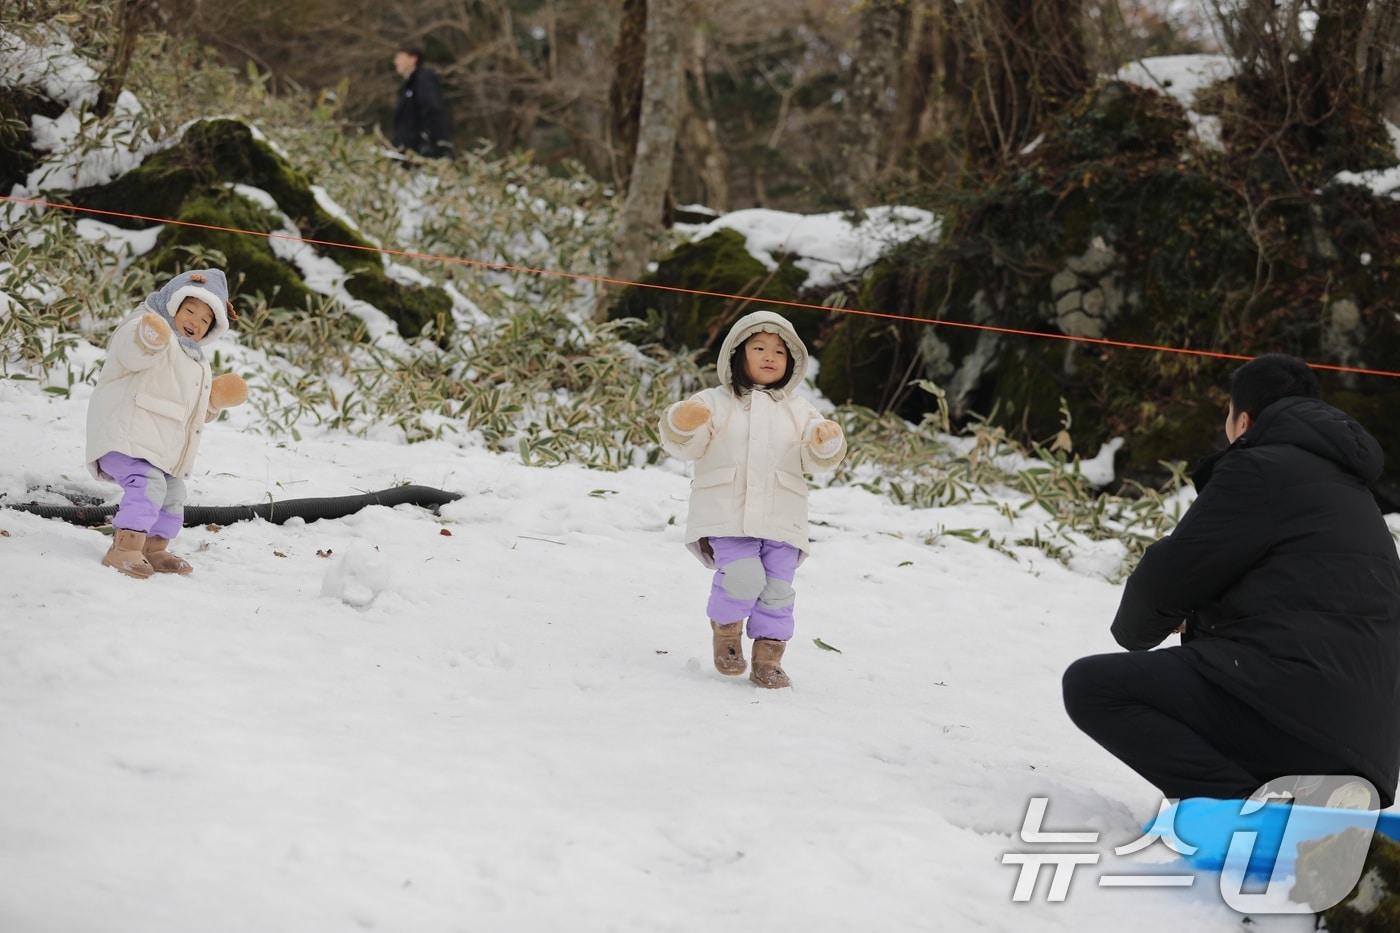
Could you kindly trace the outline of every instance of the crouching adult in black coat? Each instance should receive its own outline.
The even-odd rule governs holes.
[[[1316,379],[1306,364],[1291,357],[1268,354],[1246,363],[1234,374],[1225,431],[1231,446],[1202,463],[1193,477],[1199,495],[1173,533],[1150,546],[1128,582],[1111,633],[1131,653],[1088,656],[1072,664],[1062,679],[1066,709],[1077,726],[1170,797],[1243,798],[1273,780],[1292,775],[1360,776],[1374,784],[1383,807],[1393,804],[1400,765],[1400,557],[1368,486],[1382,471],[1380,446],[1355,420],[1319,399]],[[1356,789],[1336,778],[1312,795],[1297,793],[1301,802],[1354,806]],[[1147,652],[1178,630],[1183,644]]]

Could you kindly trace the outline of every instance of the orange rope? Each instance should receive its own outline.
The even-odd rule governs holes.
[[[305,243],[312,245],[505,271],[653,290],[808,310],[955,328],[1014,336],[1046,339],[1114,348],[1166,353],[1232,361],[1249,361],[1251,356],[1224,352],[1056,333],[940,319],[934,319],[854,308],[838,308],[819,304],[787,300],[763,299],[721,292],[621,279],[600,275],[536,268],[499,262],[324,240],[273,231],[260,231],[117,211],[105,210],[38,199],[0,195],[0,201],[58,210],[181,226],[212,231]],[[1400,379],[1400,371],[1392,371],[1309,362],[1311,368],[1324,371]]]

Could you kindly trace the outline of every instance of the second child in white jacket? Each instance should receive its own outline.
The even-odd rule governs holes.
[[[759,310],[737,321],[724,342],[717,363],[720,385],[669,407],[661,419],[660,432],[664,448],[675,457],[695,463],[686,535],[687,547],[707,566],[715,569],[708,608],[717,670],[735,676],[746,670],[741,641],[745,619],[754,644],[751,680],[759,686],[777,688],[791,685],[780,664],[785,646],[794,632],[795,570],[809,552],[807,486],[804,474],[833,471],[845,457],[846,445],[841,426],[823,417],[810,402],[795,394],[806,372],[808,352],[791,324],[778,314]]]

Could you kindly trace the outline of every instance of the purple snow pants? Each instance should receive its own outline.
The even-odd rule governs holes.
[[[186,489],[182,480],[163,471],[146,461],[111,451],[98,460],[99,469],[118,483],[124,490],[120,504],[112,523],[114,528],[142,532],[154,537],[169,540],[177,536],[182,526]]]
[[[750,537],[709,537],[717,570],[712,585],[708,608],[710,620],[726,625],[747,618],[748,637],[787,641],[793,636],[795,591],[791,585],[801,553],[799,549],[786,543]]]

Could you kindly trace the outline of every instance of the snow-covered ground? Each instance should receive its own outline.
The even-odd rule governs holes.
[[[464,492],[439,518],[416,508],[371,508],[349,519],[279,527],[262,522],[186,530],[178,546],[197,565],[194,577],[129,581],[97,563],[109,540],[98,532],[0,509],[0,929],[21,931],[658,930],[1115,930],[1220,930],[1241,929],[1207,876],[1191,890],[1100,889],[1095,875],[1172,868],[1161,845],[1128,859],[1113,855],[1156,811],[1154,790],[1076,731],[1061,710],[1058,675],[1078,655],[1116,649],[1106,632],[1119,589],[1049,561],[1017,561],[949,534],[923,543],[937,528],[997,527],[1006,520],[990,506],[913,511],[852,487],[814,492],[815,552],[798,574],[798,633],[786,660],[795,688],[769,693],[712,671],[704,609],[709,574],[681,548],[687,482],[678,465],[608,475],[576,468],[532,469],[465,443],[394,444],[322,432],[294,445],[251,434],[238,413],[209,429],[192,486],[192,501],[209,504],[355,492],[409,480]],[[81,466],[86,386],[67,399],[0,380],[0,426],[12,451],[0,488],[12,500],[34,485],[108,493]],[[1017,871],[1002,855],[1039,849],[1015,838],[1031,796],[1050,797],[1046,830],[1100,830],[1100,866],[1079,869],[1067,902],[1012,903]],[[1309,930],[1310,921],[1257,919],[1262,929]]]
[[[194,577],[129,581],[97,563],[109,540],[99,532],[0,510],[0,933],[60,931],[623,930],[1122,930],[1240,930],[1206,876],[1191,890],[1102,889],[1097,875],[1180,870],[1160,845],[1129,859],[1114,855],[1157,811],[1155,791],[1073,729],[1059,703],[1059,673],[1077,656],[1116,649],[1106,631],[1120,592],[1104,579],[1124,554],[1117,542],[1079,543],[1067,567],[1022,547],[1013,559],[958,534],[974,530],[1014,542],[1045,519],[1019,502],[912,511],[851,485],[813,493],[814,553],[798,574],[798,632],[785,663],[797,686],[774,694],[713,672],[703,607],[710,576],[680,547],[688,484],[679,464],[621,473],[530,469],[464,439],[404,446],[389,427],[367,439],[307,428],[297,444],[253,433],[254,414],[242,409],[206,432],[191,501],[207,505],[350,493],[412,480],[465,494],[438,517],[416,508],[370,508],[348,519],[276,527],[263,522],[187,530],[176,547],[197,565]],[[72,335],[73,387],[56,368],[46,384],[0,380],[0,432],[12,452],[0,469],[0,495],[11,501],[116,491],[88,477],[82,459],[86,396],[102,351]],[[902,239],[938,236],[938,218],[909,208],[876,208],[860,218],[741,210],[689,233],[736,228],[765,265],[793,253],[812,286],[852,275]],[[35,127],[46,158],[16,194],[112,178],[152,150],[131,97],[108,126],[83,123],[75,110]],[[1044,877],[1032,903],[1011,903],[1018,872],[1004,854],[1066,849],[1023,844],[1016,836],[1030,798],[1050,798],[1046,830],[1098,831],[1099,866],[1079,869],[1067,903],[1047,904]],[[0,70],[76,106],[91,100],[94,74],[63,41],[42,54],[0,33]],[[154,236],[83,220],[74,230],[128,261],[152,247]],[[285,253],[322,293],[339,295],[344,272],[293,246]],[[417,238],[432,186],[409,192],[400,237]],[[1113,443],[1082,468],[1094,483],[1112,476]],[[1311,920],[1257,918],[1253,929],[1310,930]],[[17,301],[53,302],[58,290],[29,287]],[[235,347],[224,360],[240,366],[261,355]],[[481,313],[454,293],[459,319]],[[1212,76],[1188,61],[1169,74]]]

